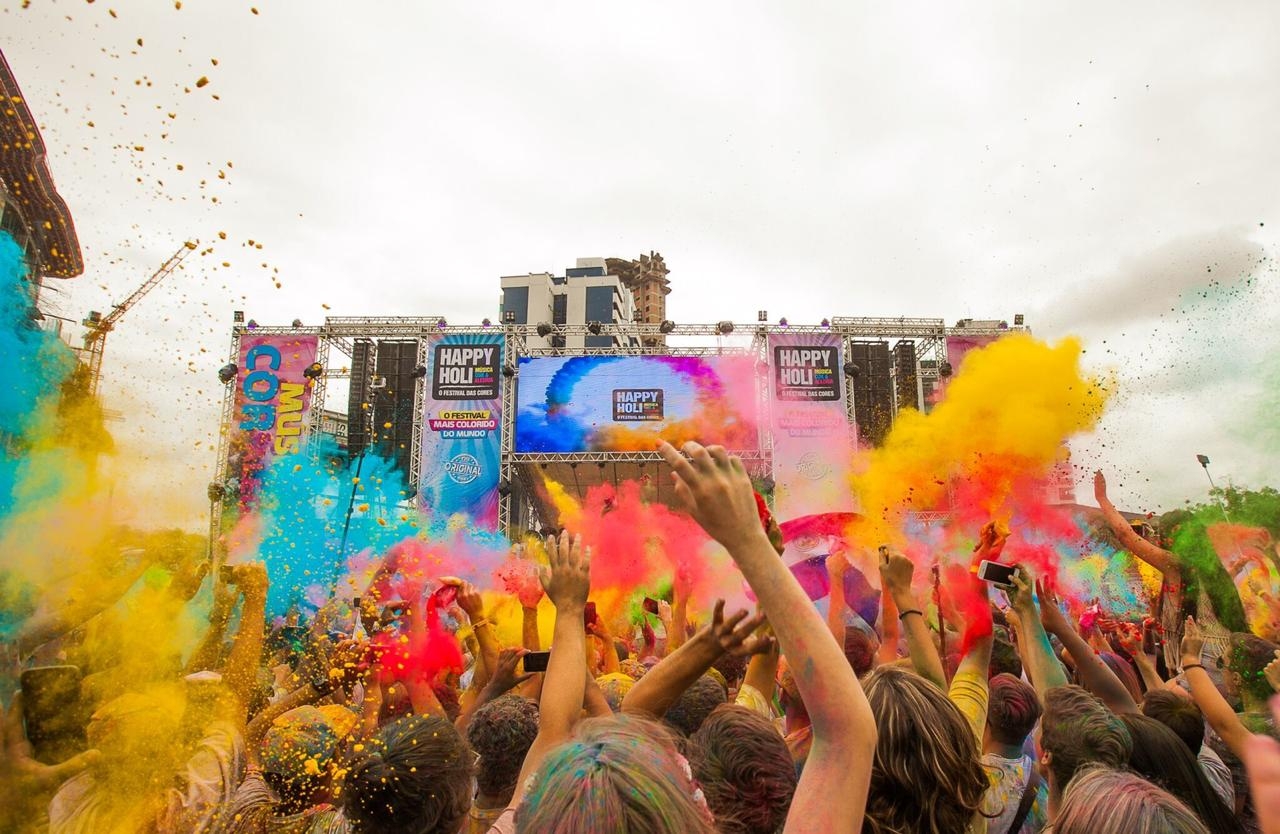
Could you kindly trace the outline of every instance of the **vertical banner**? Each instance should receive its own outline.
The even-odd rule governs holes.
[[[256,501],[260,476],[273,456],[287,454],[298,450],[305,435],[311,406],[312,382],[303,375],[306,369],[317,361],[319,339],[313,335],[255,335],[251,331],[240,337],[229,471],[238,479],[239,508],[242,513],[252,508]]]
[[[840,337],[830,334],[770,334],[768,341],[771,369],[771,423],[773,442],[774,511],[780,522],[820,514],[854,510],[849,476],[853,457],[842,386],[842,353]]]
[[[460,512],[468,514],[475,524],[495,530],[498,522],[501,398],[502,339],[499,335],[461,334],[429,337],[428,344],[427,375],[424,386],[425,407],[422,429],[419,490],[422,502],[431,513],[442,518]]]

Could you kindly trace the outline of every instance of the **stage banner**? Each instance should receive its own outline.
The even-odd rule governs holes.
[[[250,331],[240,336],[229,471],[238,482],[239,508],[242,513],[255,506],[260,476],[274,455],[291,454],[299,449],[309,423],[313,382],[304,376],[304,371],[317,361],[318,337],[313,335],[255,335]]]
[[[503,346],[501,337],[477,334],[457,334],[428,337],[427,375],[425,379],[419,495],[429,513],[442,517],[465,512],[477,526],[496,529],[498,521],[501,407],[500,376]]]
[[[741,453],[760,449],[754,359],[745,355],[695,356],[644,356],[522,357],[519,365],[514,447],[517,453],[567,453],[649,451],[664,439],[677,446],[691,439],[704,444],[718,444]]]
[[[773,439],[774,513],[781,523],[803,517],[854,510],[849,478],[852,460],[851,438],[842,382],[842,351],[840,338],[832,334],[771,334],[768,338],[770,367],[771,425]]]

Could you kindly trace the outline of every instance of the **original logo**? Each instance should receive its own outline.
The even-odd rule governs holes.
[[[461,485],[465,485],[477,479],[482,473],[482,468],[478,460],[471,454],[463,453],[455,456],[444,464],[444,469],[451,480]]]

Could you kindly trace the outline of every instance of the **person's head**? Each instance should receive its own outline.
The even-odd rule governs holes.
[[[1198,755],[1203,744],[1205,733],[1205,722],[1203,714],[1197,704],[1190,698],[1166,689],[1152,689],[1147,692],[1141,703],[1142,714],[1158,721],[1171,729],[1188,748],[1193,755]]]
[[[963,831],[981,807],[988,780],[980,762],[980,750],[972,729],[962,713],[937,686],[910,672],[896,667],[880,667],[867,676],[864,687],[877,724],[878,739],[874,756],[864,831],[874,834],[891,831]]]
[[[1004,637],[1002,631],[997,631],[992,646],[992,651],[989,666],[989,677],[993,678],[1001,674],[1007,674],[1020,679],[1023,672],[1023,667],[1016,648],[1009,640]]]
[[[634,679],[622,672],[615,672],[602,675],[596,678],[596,682],[603,696],[613,712],[616,713],[620,711],[622,702],[635,683]]]
[[[1142,697],[1141,686],[1134,668],[1131,664],[1112,652],[1099,652],[1098,656],[1118,678],[1128,691],[1135,702],[1140,701]]]
[[[745,675],[748,661],[748,657],[730,653],[724,653],[714,663],[712,667],[721,675],[731,693],[736,692],[740,686]]]
[[[1033,688],[1018,678],[1002,673],[991,679],[989,685],[989,703],[986,731],[992,741],[996,744],[1008,747],[1020,747],[1034,728],[1042,713],[1042,708]]]
[[[875,640],[864,630],[855,626],[846,626],[843,644],[844,654],[855,674],[860,678],[868,673],[875,666],[876,654],[878,646]]]
[[[1264,669],[1275,657],[1275,653],[1280,646],[1249,633],[1234,632],[1230,636],[1230,642],[1226,657],[1226,674],[1223,678],[1229,690],[1234,694],[1261,704],[1273,693],[1264,673]]]
[[[509,799],[514,789],[525,757],[538,731],[538,706],[534,701],[514,695],[505,695],[484,704],[476,710],[467,729],[467,740],[479,758],[476,764],[476,779],[480,794],[490,798]]]
[[[137,692],[130,692],[110,700],[94,711],[86,728],[87,745],[101,753],[101,765],[97,770],[121,793],[139,795],[157,785],[157,781],[172,776],[172,768],[181,753],[181,746],[174,743],[180,734],[182,717],[185,709],[185,698],[182,689],[172,686],[156,686]]]
[[[276,718],[263,739],[260,755],[263,777],[292,811],[301,811],[313,804],[328,793],[337,765],[340,746],[358,724],[358,716],[344,706],[328,705],[319,707],[305,706],[289,710]]]
[[[372,738],[365,742],[346,775],[342,797],[344,811],[356,834],[455,834],[471,806],[471,752],[449,721],[442,717],[409,715],[385,726]]]
[[[1226,834],[1241,830],[1232,812],[1217,795],[1196,758],[1174,731],[1155,719],[1139,714],[1127,714],[1120,717],[1129,731],[1133,741],[1133,748],[1128,764],[1133,771],[1172,794],[1187,805],[1212,832]]]
[[[795,767],[785,742],[771,723],[757,712],[735,705],[725,704],[714,710],[689,741],[689,759],[695,778],[702,789],[721,834],[772,834],[780,829],[785,820],[797,782]]]
[[[1047,779],[1051,793],[1061,796],[1077,772],[1087,765],[1095,764],[1114,769],[1126,766],[1132,750],[1132,740],[1126,727],[1100,700],[1079,686],[1070,685],[1051,688],[1046,695],[1038,745],[1041,751],[1040,766]]]
[[[691,736],[714,709],[727,702],[727,692],[724,686],[713,676],[706,674],[693,683],[667,711],[664,720],[686,737]]]
[[[586,831],[607,831],[625,834],[713,834],[715,830],[711,816],[669,731],[657,723],[625,716],[587,719],[578,724],[574,739],[547,754],[516,814],[517,831],[523,834],[575,834]]]
[[[1101,768],[1087,768],[1073,780],[1053,822],[1053,834],[1209,834],[1208,829],[1187,806],[1167,792],[1132,773]]]

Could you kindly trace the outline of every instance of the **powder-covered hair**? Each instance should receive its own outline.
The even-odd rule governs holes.
[[[695,788],[686,763],[677,752],[670,731],[655,722],[624,716],[587,719],[579,723],[573,740],[551,751],[544,760],[515,816],[519,834],[578,834],[582,832],[609,832],[613,834],[715,834],[710,812],[695,796]]]
[[[1042,708],[1033,688],[1018,678],[1003,673],[991,678],[989,686],[989,703],[987,722],[992,738],[1001,745],[1022,745],[1042,714]]]
[[[534,701],[515,695],[505,695],[484,704],[476,710],[467,729],[467,738],[471,747],[479,756],[476,771],[476,781],[481,793],[489,797],[509,796],[514,789],[525,757],[538,731],[538,706]]]
[[[772,834],[780,829],[785,820],[797,783],[796,770],[786,743],[772,723],[757,712],[727,703],[714,710],[690,740],[689,759],[695,778],[703,791],[721,834]]]
[[[1077,771],[1090,764],[1116,769],[1126,766],[1132,751],[1132,739],[1125,725],[1097,698],[1079,686],[1068,685],[1051,688],[1046,694],[1044,712],[1041,724],[1040,745],[1050,756],[1048,764],[1059,791],[1065,791]]]
[[[681,695],[667,711],[664,717],[665,721],[686,737],[695,733],[707,716],[719,706],[727,702],[728,695],[725,686],[709,674],[704,674],[687,689]]]
[[[855,674],[860,678],[870,672],[876,662],[877,645],[875,640],[864,630],[855,626],[846,626],[842,648],[845,656]]]
[[[1189,807],[1213,834],[1240,834],[1242,829],[1239,821],[1214,790],[1198,761],[1174,731],[1159,721],[1141,714],[1126,714],[1121,717],[1133,738],[1133,751],[1129,760],[1129,767],[1138,774],[1172,794]]]
[[[913,673],[896,667],[877,667],[863,684],[876,721],[878,739],[874,755],[868,802],[863,828],[864,834],[893,834],[906,831],[922,834],[945,834],[965,831],[980,811],[989,782],[980,760],[980,747],[969,722],[941,689]]]
[[[346,776],[341,798],[345,814],[351,823],[353,834],[456,834],[471,805],[472,774],[471,752],[452,724],[443,717],[410,715],[384,726],[378,734],[364,743],[364,750],[354,759]]]
[[[1242,693],[1247,693],[1259,701],[1265,701],[1273,692],[1263,670],[1275,657],[1275,653],[1280,646],[1250,633],[1234,632],[1229,637],[1229,647],[1226,658],[1228,670],[1239,677],[1239,688]]]
[[[1053,825],[1053,834],[1210,834],[1202,821],[1183,803],[1167,792],[1134,774],[1102,768],[1085,768],[1078,774],[1067,791]]]

